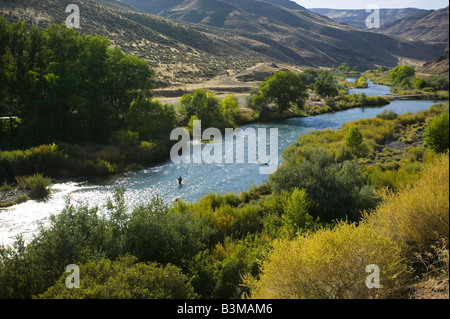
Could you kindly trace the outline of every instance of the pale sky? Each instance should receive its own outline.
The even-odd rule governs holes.
[[[449,6],[449,0],[293,0],[306,8],[323,8],[346,9],[365,9],[368,5],[372,4],[376,4],[381,8],[406,8],[411,7],[423,9],[440,9]]]

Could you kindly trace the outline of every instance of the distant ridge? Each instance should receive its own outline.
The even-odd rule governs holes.
[[[357,9],[353,10],[341,9],[313,8],[309,9],[315,13],[325,16],[339,23],[344,24],[350,25],[360,29],[367,29],[366,20],[369,14],[363,9]],[[382,26],[411,15],[421,10],[420,9],[414,8],[404,8],[402,9],[380,9],[380,22],[381,26]]]
[[[408,41],[382,34],[364,31],[340,24],[328,18],[316,14],[289,0],[121,0],[76,0],[81,10],[81,33],[107,35],[113,45],[121,48],[126,52],[144,59],[155,69],[159,87],[181,84],[196,83],[218,76],[242,71],[261,62],[278,62],[307,67],[333,67],[345,62],[362,70],[382,65],[394,66],[406,58],[425,62],[438,58],[447,45]],[[21,19],[29,24],[43,28],[53,23],[63,24],[67,16],[65,9],[73,0],[0,0],[0,13],[11,23]]]
[[[431,43],[444,43],[448,45],[449,41],[449,7],[438,10],[422,10],[412,15],[388,24],[381,28],[379,32],[404,38],[409,39],[419,40]]]
[[[284,62],[315,66],[328,66],[339,65],[344,62],[362,69],[369,68],[379,65],[393,66],[397,64],[400,57],[428,61],[440,55],[445,48],[444,44],[435,46],[398,39],[375,33],[356,29],[350,26],[342,25],[326,17],[314,13],[292,1],[284,0],[176,0],[169,1],[150,0],[122,0],[126,3],[170,19],[184,22],[193,23],[195,28],[204,32],[213,33],[222,37],[227,36],[232,32],[233,41],[252,50]]]

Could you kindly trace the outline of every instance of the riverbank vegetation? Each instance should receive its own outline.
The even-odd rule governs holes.
[[[283,153],[284,163],[267,183],[238,194],[211,194],[194,203],[179,201],[168,204],[157,198],[149,198],[133,210],[125,205],[124,189],[119,189],[106,204],[106,215],[95,206],[75,206],[69,202],[61,213],[51,218],[49,227],[42,229],[27,246],[20,237],[13,246],[0,248],[0,297],[5,298],[94,298],[177,297],[194,298],[406,298],[423,293],[420,288],[431,280],[440,280],[447,283],[428,297],[448,295],[448,203],[449,168],[448,150],[438,149],[425,142],[424,133],[431,134],[435,125],[448,129],[448,104],[432,106],[428,111],[401,115],[385,112],[377,118],[348,123],[342,129],[311,132],[303,136]],[[81,289],[65,289],[65,266],[77,263],[91,280],[81,283]],[[373,263],[380,267],[382,288],[370,290],[365,286],[366,267]],[[112,296],[107,288],[109,283],[117,288]],[[108,270],[101,279],[97,275],[100,268]]]
[[[407,96],[414,95],[418,97],[422,96],[424,98],[438,100],[449,100],[449,77],[442,75],[427,75],[417,74],[415,68],[407,65],[401,65],[389,70],[383,66],[376,70],[370,70],[363,73],[363,75],[375,83],[392,87],[392,93],[398,96]]]
[[[169,134],[176,125],[176,115],[173,105],[164,105],[151,99],[154,72],[145,61],[124,53],[119,49],[111,47],[107,38],[80,34],[76,31],[63,25],[52,25],[43,30],[33,27],[29,29],[20,21],[11,25],[6,24],[5,19],[0,17],[0,34],[2,45],[0,53],[0,72],[2,79],[0,86],[0,149],[0,180],[13,184],[17,176],[28,176],[38,173],[51,177],[67,177],[111,174],[128,168],[151,163],[165,158],[170,147]]]

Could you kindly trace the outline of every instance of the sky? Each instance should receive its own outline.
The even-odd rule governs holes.
[[[368,5],[372,4],[376,4],[381,8],[406,8],[411,7],[423,9],[440,9],[449,6],[449,0],[293,0],[306,8],[323,8],[346,9],[365,9]]]

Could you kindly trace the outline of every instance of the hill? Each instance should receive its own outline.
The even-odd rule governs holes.
[[[364,10],[355,9],[355,10],[338,9],[316,8],[312,8],[311,11],[318,14],[325,16],[339,23],[344,24],[350,25],[360,29],[366,29],[366,20],[369,14]],[[382,26],[411,15],[421,10],[420,9],[412,8],[405,8],[403,9],[380,9],[380,22],[381,26]]]
[[[168,1],[163,4],[158,0],[122,0],[141,9],[174,20],[192,23],[192,26],[201,31],[229,37],[232,31],[230,40],[247,48],[283,62],[311,66],[337,66],[344,62],[363,69],[381,65],[395,66],[401,57],[426,61],[437,57],[445,47],[441,45],[432,46],[356,29],[350,26],[342,25],[330,19],[314,13],[291,1],[273,0],[200,0]]]
[[[447,75],[448,76],[450,70],[449,65],[449,50],[446,50],[443,55],[442,55],[438,58],[432,61],[430,61],[424,64],[423,67],[419,68],[418,71],[419,73],[436,75],[435,74]]]
[[[211,34],[207,34],[180,23],[142,12],[131,7],[122,2],[113,0],[80,0],[76,2],[80,8],[81,24],[80,33],[97,34],[109,37],[112,45],[119,47],[126,52],[146,60],[155,69],[157,83],[161,86],[199,81],[230,71],[240,71],[254,65],[259,61],[264,61],[264,56],[257,54],[242,47]],[[68,14],[64,12],[67,5],[74,2],[69,0],[26,0],[20,1],[0,0],[0,14],[12,23],[19,19],[43,29],[53,23],[60,24],[64,23]]]
[[[412,15],[385,25],[378,31],[383,33],[408,39],[412,39],[419,40],[431,43],[444,43],[448,45],[449,41],[449,7],[438,10],[422,10]]]
[[[162,0],[79,0],[81,15],[81,33],[107,35],[112,44],[131,54],[144,59],[155,69],[157,84],[161,87],[201,82],[221,75],[236,74],[260,63],[282,63],[300,66],[321,67],[337,66],[344,62],[362,69],[372,68],[379,65],[396,66],[400,60],[412,59],[424,62],[437,58],[446,47],[442,44],[427,44],[399,39],[387,35],[364,31],[340,24],[325,17],[313,13],[289,0]],[[64,10],[73,0],[26,0],[22,1],[0,0],[0,12],[10,23],[21,19],[29,24],[43,28],[53,23],[64,23],[68,14]]]

